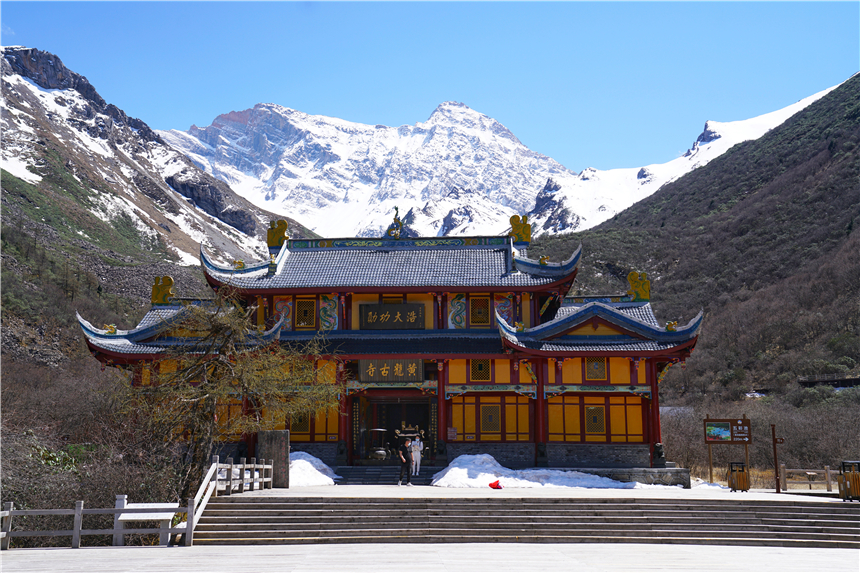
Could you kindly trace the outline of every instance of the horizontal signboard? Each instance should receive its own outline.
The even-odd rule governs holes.
[[[359,361],[358,379],[362,382],[414,382],[423,381],[424,375],[424,361],[420,359],[364,359]]]
[[[400,329],[413,330],[425,328],[424,313],[425,305],[418,303],[398,303],[394,304],[359,304],[360,329],[365,330],[375,329],[382,330]]]

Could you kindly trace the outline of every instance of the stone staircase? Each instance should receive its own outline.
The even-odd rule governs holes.
[[[211,499],[195,532],[195,545],[349,543],[461,543],[490,542],[565,543],[668,543],[843,548],[860,549],[860,508],[848,503],[776,501],[645,499],[601,499],[373,498],[276,498],[241,495]]]
[[[334,472],[342,478],[335,482],[339,485],[393,485],[397,483],[400,472],[399,466],[338,466]],[[436,467],[422,467],[417,476],[411,476],[411,482],[415,485],[430,485],[434,474],[445,468]],[[405,478],[403,484],[405,487]]]

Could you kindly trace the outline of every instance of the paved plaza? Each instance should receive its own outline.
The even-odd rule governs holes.
[[[851,549],[837,549],[639,544],[590,544],[368,544],[190,547],[149,547],[58,549],[14,549],[3,552],[0,561],[4,573],[31,572],[47,573],[66,572],[106,573],[143,572],[151,573],[220,572],[238,573],[267,571],[289,573],[311,572],[378,573],[453,572],[621,572],[658,571],[811,573],[816,572],[857,572],[860,568],[860,553]]]

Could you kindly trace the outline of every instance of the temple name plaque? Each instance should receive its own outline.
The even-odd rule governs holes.
[[[425,330],[424,305],[419,303],[395,303],[393,304],[359,304],[360,330],[390,330],[394,329],[415,330]]]

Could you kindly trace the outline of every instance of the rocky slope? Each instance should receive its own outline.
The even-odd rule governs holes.
[[[236,194],[223,182],[201,171],[182,154],[173,149],[141,120],[129,117],[115,105],[105,102],[85,77],[66,68],[57,56],[35,49],[8,47],[2,49],[3,106],[2,111],[3,148],[2,164],[7,182],[10,175],[37,187],[48,185],[52,178],[58,180],[60,189],[75,196],[76,202],[107,225],[116,225],[119,220],[136,235],[138,246],[148,251],[162,251],[164,258],[195,265],[200,242],[232,259],[262,255],[267,225],[276,216],[254,206]],[[61,223],[85,239],[88,231],[67,220]],[[294,233],[302,232],[295,226]]]
[[[128,117],[119,107],[105,102],[86,78],[66,68],[56,55],[33,49],[7,46],[0,55],[3,95],[0,117],[3,139],[0,161],[2,168],[2,346],[4,365],[17,361],[55,366],[84,350],[75,321],[76,309],[96,323],[116,323],[120,328],[133,326],[149,302],[154,276],[173,275],[178,296],[196,296],[206,291],[197,258],[201,243],[223,260],[262,258],[265,252],[265,236],[269,221],[277,216],[256,207],[235,194],[226,184],[207,174],[167,144],[141,120]],[[292,220],[289,233],[303,237],[307,231]]]
[[[632,270],[648,273],[658,319],[686,321],[702,308],[705,312],[703,332],[686,370],[672,368],[660,391],[695,404],[719,394],[735,400],[754,389],[790,390],[798,376],[842,375],[860,376],[860,125],[860,75],[855,75],[836,89],[756,140],[739,144],[709,164],[672,183],[593,230],[541,238],[529,247],[530,256],[548,255],[556,261],[582,242],[584,252],[574,289],[585,294],[616,292],[626,288],[626,274]]]
[[[606,220],[670,182],[714,159],[742,140],[755,139],[828,92],[824,91],[784,109],[745,121],[726,123],[710,122],[685,155],[664,164],[604,171],[589,168],[577,174],[550,158],[526,148],[503,124],[458,102],[443,102],[425,122],[395,127],[365,125],[322,116],[314,116],[273,104],[258,104],[252,109],[219,115],[210,126],[158,132],[164,140],[183,152],[205,171],[222,180],[258,206],[298,218],[317,233],[327,236],[380,236],[390,222],[396,205],[411,234],[424,236],[504,233],[512,214],[529,214],[534,235],[588,229]]]

